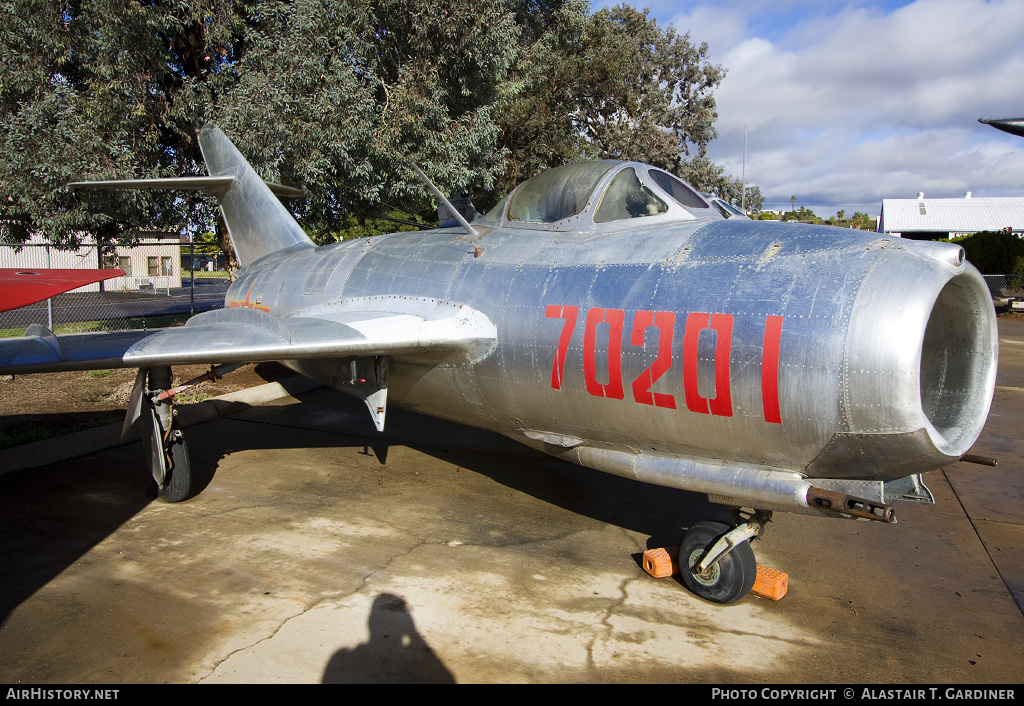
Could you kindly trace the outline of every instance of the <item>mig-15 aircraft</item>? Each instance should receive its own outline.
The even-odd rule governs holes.
[[[289,190],[263,181],[220,130],[208,125],[198,137],[210,176],[74,184],[78,187],[200,189],[216,196],[242,269],[226,295],[225,308],[192,317],[184,327],[157,331],[58,336],[36,324],[22,338],[0,341],[0,374],[117,367],[139,368],[125,426],[141,418],[149,466],[163,500],[185,500],[194,492],[186,444],[173,416],[172,365],[206,363],[227,367],[270,359],[364,400],[378,431],[384,428],[388,403],[496,432],[575,464],[659,485],[699,492],[735,510],[733,525],[698,521],[684,533],[678,559],[686,586],[705,599],[728,604],[749,593],[757,570],[750,544],[774,510],[894,522],[893,501],[932,502],[920,474],[962,459],[981,432],[992,400],[997,360],[996,320],[987,286],[956,244],[912,241],[849,229],[754,221],[719,207],[668,172],[635,162],[599,161],[548,169],[520,185],[488,213],[459,227],[385,235],[315,247],[276,196]]]

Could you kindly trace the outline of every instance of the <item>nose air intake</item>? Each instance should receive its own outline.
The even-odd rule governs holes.
[[[975,441],[985,421],[992,397],[996,370],[997,338],[989,293],[978,284],[979,277],[964,273],[949,280],[941,290],[930,313],[924,333],[920,361],[920,395],[922,411],[932,427],[929,431],[937,449],[949,456],[962,456]]]

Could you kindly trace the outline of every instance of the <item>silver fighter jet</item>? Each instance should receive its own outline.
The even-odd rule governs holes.
[[[734,526],[699,521],[683,537],[678,557],[686,586],[705,599],[728,604],[749,593],[757,570],[750,544],[774,510],[893,522],[893,501],[933,502],[919,474],[961,460],[978,437],[988,414],[996,376],[997,332],[991,297],[981,276],[955,244],[916,242],[853,230],[750,220],[719,207],[667,172],[640,163],[602,161],[552,168],[523,183],[486,215],[456,228],[379,236],[315,247],[274,194],[288,191],[263,181],[218,128],[206,126],[199,137],[210,177],[77,184],[97,188],[191,188],[217,195],[242,271],[226,295],[225,309],[196,315],[182,328],[143,332],[57,336],[40,326],[0,343],[0,373],[123,367],[140,369],[125,425],[143,419],[150,468],[163,500],[186,500],[193,491],[186,445],[172,414],[171,365],[201,363],[234,365],[271,359],[364,400],[377,429],[384,429],[388,403],[494,431],[570,462],[633,479],[701,493],[736,510]]]

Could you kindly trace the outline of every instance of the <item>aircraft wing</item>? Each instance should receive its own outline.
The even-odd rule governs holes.
[[[118,269],[46,269],[24,268],[0,268],[0,312],[11,310],[32,304],[73,289],[100,281],[126,275],[125,271]]]
[[[41,325],[30,326],[25,337],[0,340],[0,374],[15,374],[122,367],[144,367],[204,363],[221,363],[375,356],[386,356],[426,363],[473,361],[487,355],[495,344],[496,334],[493,324],[482,314],[468,307],[449,305],[416,311],[402,310],[383,311],[366,308],[322,312],[317,316],[293,316],[279,317],[251,308],[229,308],[203,313],[191,318],[184,327],[148,332],[141,331],[57,336]]]

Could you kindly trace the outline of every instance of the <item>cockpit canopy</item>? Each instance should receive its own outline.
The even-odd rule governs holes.
[[[723,218],[725,214],[697,192],[668,172],[637,162],[597,161],[567,165],[546,170],[520,185],[479,221],[482,225],[551,230],[585,229],[592,225],[595,230],[615,230],[630,226],[655,222]]]

